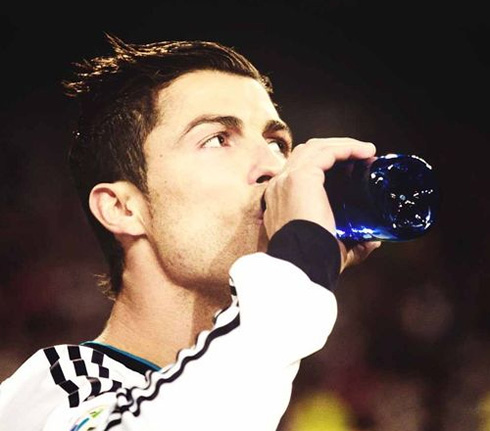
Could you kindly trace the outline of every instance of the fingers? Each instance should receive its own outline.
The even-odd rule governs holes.
[[[347,245],[339,240],[339,242],[341,253],[341,273],[347,268],[352,266],[357,265],[364,261],[371,253],[382,245],[382,241],[373,241],[357,243],[351,245]]]
[[[363,159],[373,157],[377,151],[374,143],[361,141],[351,138],[327,138],[321,139],[315,138],[307,141],[306,143],[297,145],[292,152],[287,164],[289,169],[294,169],[299,168],[305,165],[313,165],[325,171],[329,169],[338,161],[353,159]]]
[[[311,139],[306,142],[295,147],[288,159],[283,170],[270,180],[264,195],[267,209],[264,214],[264,225],[269,238],[278,230],[289,221],[296,219],[308,220],[322,226],[336,236],[335,220],[324,185],[325,177],[324,173],[338,161],[353,159],[365,159],[375,156],[376,148],[372,143],[360,141],[352,138],[326,138],[324,139]],[[344,247],[342,251],[342,259],[346,267],[359,262],[375,248],[372,244],[348,249]]]

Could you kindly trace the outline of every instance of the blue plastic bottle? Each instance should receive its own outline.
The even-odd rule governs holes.
[[[438,182],[432,167],[424,160],[416,155],[394,154],[388,154],[364,160],[353,160],[336,163],[333,168],[326,172],[324,186],[334,213],[338,239],[357,242],[368,241],[406,241],[421,237],[433,226],[438,216],[441,198]]]

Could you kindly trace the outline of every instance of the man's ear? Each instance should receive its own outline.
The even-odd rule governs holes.
[[[89,198],[89,206],[92,213],[95,217],[106,229],[115,234],[135,236],[145,235],[146,231],[144,221],[144,217],[147,212],[147,204],[141,192],[137,187],[130,183],[125,181],[120,181],[113,183],[100,183],[92,188]]]

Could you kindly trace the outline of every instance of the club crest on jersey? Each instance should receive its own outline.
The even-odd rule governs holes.
[[[70,431],[88,431],[95,430],[100,423],[103,416],[106,416],[102,414],[107,408],[107,406],[103,405],[105,406],[100,406],[96,407],[85,413],[77,419],[76,423],[70,429]]]

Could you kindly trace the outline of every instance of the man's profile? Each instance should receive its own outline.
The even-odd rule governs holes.
[[[73,79],[64,82],[68,94],[80,102],[79,126],[70,153],[70,166],[83,207],[98,238],[109,267],[104,290],[115,300],[109,320],[94,339],[75,345],[48,346],[32,355],[0,388],[0,421],[12,430],[76,430],[275,430],[289,403],[292,385],[302,359],[324,347],[338,314],[333,289],[343,270],[364,260],[380,243],[372,242],[347,247],[335,237],[335,222],[323,184],[324,174],[338,160],[371,158],[376,152],[375,145],[349,138],[316,138],[294,145],[293,133],[281,117],[273,100],[273,85],[248,59],[230,47],[207,41],[167,41],[136,45],[109,35],[111,54],[78,63]],[[21,404],[31,415],[10,414]]]

